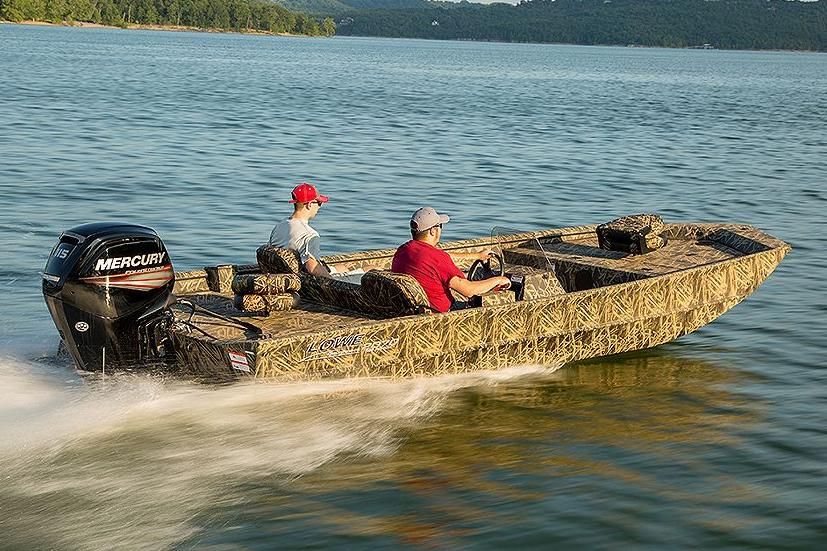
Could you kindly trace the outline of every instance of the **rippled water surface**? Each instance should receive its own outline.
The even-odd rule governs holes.
[[[593,547],[814,547],[827,537],[827,375],[825,369],[827,298],[823,244],[827,206],[827,56],[820,54],[641,49],[357,39],[311,39],[0,25],[0,286],[5,294],[0,319],[0,547],[74,549],[146,548],[262,549],[298,547],[549,548],[557,544]],[[602,222],[622,214],[655,210],[667,219],[753,223],[795,247],[773,276],[747,301],[693,335],[657,349],[564,366],[519,366],[500,372],[422,380],[237,385],[217,388],[143,376],[83,378],[54,356],[58,339],[40,295],[38,273],[61,230],[91,220],[124,219],[152,226],[163,236],[178,270],[229,261],[248,263],[276,220],[286,215],[290,187],[308,178],[333,198],[315,222],[327,253],[397,245],[406,239],[408,215],[428,203],[451,214],[447,240],[487,234],[493,225],[532,228]]]

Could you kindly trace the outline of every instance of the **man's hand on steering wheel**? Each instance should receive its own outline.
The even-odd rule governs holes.
[[[497,286],[492,289],[496,292],[507,290],[511,287],[511,281],[508,277],[502,276],[496,276],[497,282]]]
[[[496,276],[503,276],[504,274],[502,257],[492,251],[490,256],[483,258],[479,258],[473,261],[468,271],[468,279],[472,281],[479,281]],[[492,265],[492,261],[495,261],[495,269]]]
[[[476,259],[483,261],[487,260],[494,256],[495,252],[494,251],[489,249],[490,250],[479,251],[481,252],[476,253]]]

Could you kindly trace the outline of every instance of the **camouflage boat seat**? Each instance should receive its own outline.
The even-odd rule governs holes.
[[[373,270],[363,274],[360,285],[340,280],[315,276],[301,270],[300,255],[295,251],[266,244],[257,249],[257,259],[261,271],[266,274],[296,274],[301,282],[299,293],[303,299],[326,305],[384,318],[413,315],[432,311],[426,294],[417,281],[410,276],[391,272],[387,270]],[[252,284],[252,280],[244,280],[245,284]],[[243,282],[239,279],[238,286]]]
[[[264,244],[257,249],[256,253],[258,265],[263,273],[301,274],[302,265],[298,251],[283,248],[268,244]]]
[[[296,274],[301,283],[299,293],[302,298],[313,302],[359,312],[369,312],[369,306],[362,296],[360,286],[347,282],[315,276],[302,270],[302,263],[298,252],[296,251],[268,244],[264,244],[257,249],[257,261],[262,272],[266,274]]]
[[[372,270],[362,275],[361,286],[363,296],[367,299],[378,314],[388,317],[405,316],[432,312],[428,298],[424,290],[416,279],[409,275],[397,273],[386,270]]]
[[[295,274],[284,274],[262,273],[260,274],[239,274],[234,277],[231,285],[231,289],[233,293],[241,295],[274,295],[292,292],[298,292],[301,287],[301,281],[299,276]]]
[[[299,301],[299,297],[297,293],[293,292],[263,295],[251,294],[234,294],[233,307],[238,310],[251,313],[268,314],[274,311],[284,311],[293,309]]]
[[[335,279],[319,277],[304,273],[300,274],[302,285],[300,293],[303,298],[318,303],[382,318],[388,318],[426,313],[431,311],[427,297],[418,282],[411,277],[403,274],[397,274],[387,271],[374,270],[364,274],[361,279],[361,285]]]
[[[302,283],[300,294],[302,298],[317,303],[360,313],[372,314],[374,313],[369,301],[364,297],[360,285],[336,279],[316,276],[306,273],[299,273]]]
[[[247,312],[266,313],[273,311],[283,311],[292,309],[298,302],[298,292],[301,287],[300,276],[295,274],[259,274],[237,274],[232,281],[231,290],[234,294],[234,307],[239,310]]]

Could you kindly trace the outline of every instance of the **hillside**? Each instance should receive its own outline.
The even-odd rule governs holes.
[[[700,47],[705,44],[724,49],[781,49],[827,51],[827,0],[808,2],[776,0],[529,0],[515,6],[504,4],[495,5],[430,3],[426,7],[356,8],[353,4],[389,2],[411,4],[422,0],[281,0],[285,3],[327,1],[351,4],[352,9],[328,13],[335,16],[338,35],[530,42],[678,47]]]
[[[291,11],[317,15],[336,15],[355,10],[370,9],[389,9],[393,10],[400,9],[406,10],[411,9],[426,9],[432,6],[428,0],[272,0],[276,3]]]

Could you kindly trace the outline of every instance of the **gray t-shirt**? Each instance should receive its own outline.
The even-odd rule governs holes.
[[[317,231],[304,221],[290,218],[278,223],[273,229],[271,233],[269,243],[276,246],[298,251],[303,265],[311,257],[318,262],[321,262],[320,241],[320,237]]]

